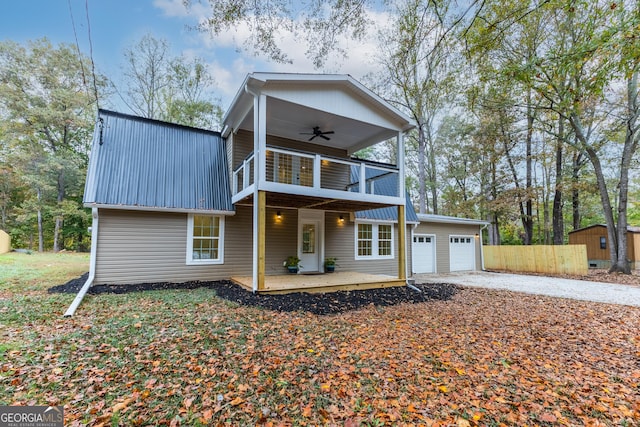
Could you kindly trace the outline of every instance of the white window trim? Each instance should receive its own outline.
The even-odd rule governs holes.
[[[188,214],[187,229],[187,236],[186,265],[207,265],[224,264],[224,241],[225,217],[221,215],[191,214]],[[204,216],[213,216],[219,218],[219,234],[218,241],[219,245],[218,247],[219,259],[193,259],[193,229],[194,217],[195,215]]]
[[[370,260],[393,259],[395,258],[395,223],[391,222],[371,221],[356,221],[354,229],[354,242],[355,260]],[[358,226],[361,224],[372,224],[372,255],[363,256],[358,254]],[[391,255],[379,255],[379,241],[378,226],[381,225],[391,225]]]

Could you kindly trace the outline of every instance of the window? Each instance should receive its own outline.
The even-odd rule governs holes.
[[[393,243],[394,239],[393,224],[357,223],[356,246],[356,259],[366,259],[393,258],[394,254]]]
[[[388,224],[379,224],[378,227],[378,255],[382,257],[392,255],[392,226]]]
[[[600,239],[600,249],[606,249],[606,238],[605,236],[601,236]]]
[[[365,257],[372,256],[373,238],[373,224],[358,224],[357,247],[357,257]]]
[[[188,219],[187,264],[219,264],[223,263],[223,245],[224,217],[220,216],[202,215],[189,214]]]

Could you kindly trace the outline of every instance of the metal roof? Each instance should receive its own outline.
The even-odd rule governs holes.
[[[376,177],[380,177],[375,182],[375,192],[382,195],[395,196],[398,190],[398,175],[389,173],[382,170],[366,168],[366,179],[368,180]],[[397,207],[393,206],[388,207],[355,212],[356,219],[363,219],[381,221],[397,221],[398,217],[397,212]],[[418,223],[419,221],[413,206],[410,202],[410,198],[408,192],[405,195],[406,204],[405,211],[405,220],[409,223]],[[359,168],[355,166],[351,166],[351,183],[359,182]],[[355,186],[354,191],[357,191]]]
[[[601,227],[606,228],[606,224],[593,224],[588,226],[573,230],[568,233],[569,234],[574,233],[593,228],[597,227]],[[636,233],[640,233],[640,227],[635,226],[627,225],[627,232]]]
[[[150,209],[157,208],[190,211],[233,211],[227,164],[225,142],[219,133],[104,110],[100,110],[97,124],[95,129],[85,189],[84,202],[88,207],[104,205],[111,207]]]

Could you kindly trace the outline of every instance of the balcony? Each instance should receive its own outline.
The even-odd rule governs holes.
[[[404,204],[404,199],[400,196],[399,171],[395,166],[376,164],[370,162],[339,158],[313,153],[271,147],[267,147],[266,154],[262,160],[264,167],[259,169],[258,189],[270,192],[319,199],[324,199],[319,202],[325,204],[327,200],[361,202],[357,209],[364,209],[380,206]],[[234,169],[232,182],[234,203],[252,195],[256,185],[255,168],[256,156],[252,153]]]

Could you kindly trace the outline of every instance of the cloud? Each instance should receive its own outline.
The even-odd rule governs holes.
[[[153,0],[153,6],[162,10],[165,16],[172,17],[185,17],[189,16],[189,12],[185,6],[183,5],[182,0]]]
[[[389,28],[391,21],[390,15],[384,11],[368,10],[370,23],[368,32],[361,41],[350,40],[345,34],[338,37],[338,47],[346,53],[346,57],[338,52],[331,52],[326,59],[325,66],[320,70],[316,69],[311,59],[307,58],[307,41],[300,35],[281,27],[276,34],[278,44],[286,53],[292,63],[279,63],[272,60],[266,55],[254,52],[251,42],[252,35],[250,25],[242,24],[215,35],[210,32],[198,31],[189,40],[190,47],[182,52],[189,57],[198,56],[204,59],[216,81],[217,91],[222,101],[223,107],[227,107],[247,74],[254,71],[308,73],[340,73],[349,74],[357,79],[382,70],[381,66],[376,59],[379,52],[378,33],[382,28]],[[211,14],[208,6],[195,2],[189,10],[184,7],[181,0],[154,0],[154,6],[162,10],[166,16],[189,20],[195,25],[202,23]],[[297,18],[296,25],[301,24],[301,18]]]

